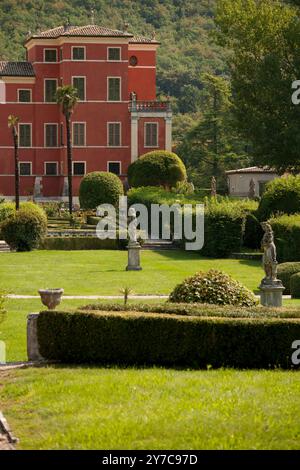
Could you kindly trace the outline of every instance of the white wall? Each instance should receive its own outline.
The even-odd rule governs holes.
[[[255,183],[255,195],[260,196],[261,194],[259,193],[260,185],[259,183],[268,182],[279,176],[272,173],[236,173],[227,175],[228,177],[229,194],[232,196],[243,197],[248,197],[249,193],[251,179],[253,179]]]

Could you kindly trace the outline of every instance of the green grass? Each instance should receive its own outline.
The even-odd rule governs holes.
[[[295,372],[269,371],[235,371],[231,370],[205,371],[181,371],[158,369],[116,369],[47,367],[42,369],[30,369],[11,372],[1,377],[3,385],[0,389],[0,406],[20,441],[19,449],[299,449],[300,433],[300,387],[299,374]]]
[[[198,253],[179,251],[163,251],[159,252],[143,251],[141,255],[142,271],[138,272],[126,272],[125,268],[127,264],[127,251],[121,251],[96,250],[97,251],[36,251],[28,253],[2,253],[0,269],[1,288],[16,294],[37,294],[38,288],[53,287],[64,287],[66,295],[94,294],[105,295],[119,294],[120,288],[127,286],[132,288],[137,294],[169,294],[176,284],[180,282],[186,277],[191,275],[200,270],[206,271],[212,268],[221,269],[253,290],[257,288],[263,275],[263,270],[259,261],[251,260],[211,259],[201,258]]]

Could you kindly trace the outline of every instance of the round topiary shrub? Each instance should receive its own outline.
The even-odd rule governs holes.
[[[232,305],[249,307],[257,304],[257,300],[252,292],[237,281],[234,280],[224,272],[213,269],[207,272],[198,272],[193,276],[184,280],[181,284],[177,285],[171,294],[168,301],[180,303],[202,303],[226,305],[227,304]]]
[[[110,204],[117,206],[119,202],[119,197],[124,194],[123,187],[120,179],[115,174],[107,172],[92,172],[85,175],[81,182],[79,190],[79,199],[81,208],[86,209],[96,209],[101,204]]]
[[[266,189],[262,196],[258,210],[258,215],[261,220],[266,220],[273,214],[281,213],[290,214],[300,212],[300,176],[286,176],[288,177],[277,178],[266,185]]]
[[[300,272],[293,274],[290,279],[290,289],[291,297],[294,298],[299,299],[300,297]]]
[[[175,186],[178,182],[185,181],[187,178],[186,169],[184,164],[180,158],[174,153],[162,150],[157,150],[144,154],[129,166],[128,171],[128,182],[131,187],[148,186],[162,186],[169,189]]]
[[[290,287],[290,283],[291,277],[295,274],[300,272],[300,262],[287,262],[278,265],[278,269],[277,276],[282,282],[282,283],[285,288],[284,294],[287,295],[291,293]]]
[[[23,203],[18,211],[17,211],[2,223],[1,228],[3,238],[9,246],[17,251],[30,251],[34,248],[36,248],[46,233],[47,229],[47,218],[45,212],[40,207],[33,203]]]

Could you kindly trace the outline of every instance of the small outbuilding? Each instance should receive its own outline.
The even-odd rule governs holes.
[[[243,197],[258,197],[262,195],[265,189],[265,185],[270,181],[280,176],[272,169],[266,167],[262,168],[254,166],[255,167],[251,167],[226,171],[229,193],[230,196]]]

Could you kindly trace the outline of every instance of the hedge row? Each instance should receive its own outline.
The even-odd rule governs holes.
[[[43,240],[39,245],[39,249],[52,250],[89,250],[106,249],[113,250],[119,248],[118,240],[108,239],[102,240],[98,238],[94,237],[52,237],[48,237]]]
[[[275,320],[223,319],[151,314],[126,313],[120,314],[43,311],[38,318],[38,339],[42,356],[50,360],[57,360],[69,363],[94,363],[108,365],[141,366],[151,365],[177,367],[205,368],[209,365],[213,367],[262,368],[278,367],[291,368],[292,343],[300,336],[300,320]]]
[[[293,261],[300,261],[300,214],[293,215],[284,215],[280,217],[274,218],[270,220],[271,225],[274,231],[275,243],[276,243],[278,259],[280,262]]]

